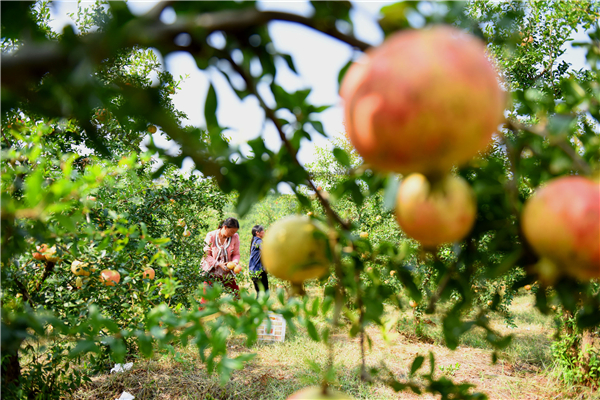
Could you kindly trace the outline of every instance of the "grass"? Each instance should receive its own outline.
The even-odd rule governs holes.
[[[440,314],[424,316],[431,323],[423,323],[419,336],[416,332],[412,310],[400,311],[397,329],[389,343],[385,342],[378,328],[368,327],[366,331],[373,345],[366,349],[366,367],[384,366],[399,379],[404,379],[416,354],[427,355],[431,350],[436,356],[436,377],[444,375],[456,382],[470,382],[477,385],[475,390],[486,393],[490,399],[537,399],[566,398],[597,399],[596,394],[584,390],[576,394],[561,385],[551,374],[550,344],[553,326],[552,316],[543,315],[533,308],[533,295],[527,294],[517,298],[511,308],[517,328],[507,327],[501,316],[491,315],[491,321],[495,329],[504,334],[513,333],[513,344],[501,354],[497,364],[491,364],[492,349],[483,339],[482,332],[474,330],[466,334],[455,352],[444,347]],[[299,330],[297,334],[288,334],[285,342],[269,344],[262,343],[246,348],[241,337],[230,337],[229,348],[232,356],[250,352],[258,355],[240,371],[235,371],[226,385],[220,385],[218,377],[207,373],[194,347],[176,347],[170,351],[159,352],[151,359],[135,360],[133,369],[124,373],[97,376],[70,397],[77,399],[96,399],[117,398],[125,390],[141,399],[284,399],[294,392],[306,386],[319,384],[328,359],[328,351],[324,344],[311,341],[305,331]],[[349,338],[346,332],[342,331],[332,336],[337,380],[331,385],[357,399],[425,399],[440,398],[427,394],[418,397],[410,392],[396,393],[380,381],[369,384],[360,381],[361,358],[358,338]],[[429,365],[426,361],[421,371],[428,371]]]

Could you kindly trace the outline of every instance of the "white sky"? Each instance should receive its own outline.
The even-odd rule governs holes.
[[[338,93],[337,75],[340,69],[353,55],[350,46],[300,25],[284,22],[270,23],[270,34],[277,50],[292,55],[300,77],[295,76],[283,62],[277,73],[276,82],[290,91],[309,87],[313,90],[308,100],[316,105],[333,105],[330,109],[320,114],[319,118],[322,122],[326,133],[331,137],[338,135],[343,132],[341,103]],[[210,79],[217,90],[218,104],[217,115],[220,125],[231,128],[225,133],[231,138],[233,143],[241,145],[243,150],[249,149],[244,145],[248,140],[258,137],[262,131],[268,148],[276,151],[282,144],[273,125],[268,122],[264,127],[264,114],[255,99],[249,96],[242,103],[220,74],[200,71],[189,53],[172,53],[163,60],[164,67],[176,78],[189,76],[180,86],[181,90],[174,95],[174,106],[188,115],[190,125],[204,127],[204,101]],[[352,12],[356,37],[375,46],[382,41],[383,35],[375,21],[380,8],[392,1],[355,1],[356,10]],[[286,11],[309,16],[313,7],[306,1],[260,1],[258,9]],[[57,1],[52,8],[53,28],[60,31],[64,25],[71,22],[67,14],[76,10],[77,1]],[[312,161],[315,146],[326,146],[329,142],[316,132],[312,142],[303,140],[298,157],[302,164]],[[567,53],[564,58],[577,70],[585,66],[584,50],[572,48],[569,43]],[[127,3],[134,14],[144,14],[158,2],[131,0]],[[160,147],[176,149],[177,145],[164,139],[159,132],[154,137]],[[175,17],[167,8],[160,18],[167,23]],[[587,40],[587,35],[581,30],[575,34],[576,41]],[[186,160],[183,170],[189,170],[193,165],[191,160]],[[279,191],[289,192],[283,184]],[[267,91],[261,90],[268,101]]]

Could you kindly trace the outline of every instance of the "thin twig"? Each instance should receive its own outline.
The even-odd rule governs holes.
[[[33,308],[34,306],[31,298],[27,289],[24,284],[20,282],[17,278],[14,278],[14,281],[23,297],[24,300]]]
[[[505,138],[502,138],[503,141],[506,147],[507,151],[509,166],[511,172],[513,176],[513,180],[508,180],[506,184],[512,209],[514,215],[518,218],[520,214],[518,206],[518,183],[520,179],[520,175],[516,167],[516,164],[518,156],[516,153],[515,149],[511,142]],[[515,134],[517,133],[513,131]]]
[[[4,139],[9,146],[11,146],[11,142],[9,142],[5,135],[4,129],[1,130],[1,131],[3,139]]]
[[[56,264],[56,263],[50,261],[46,261],[44,270],[42,274],[41,280],[38,283],[35,288],[34,293],[36,293],[40,291],[42,285],[47,278],[53,271]]]
[[[437,290],[430,299],[426,311],[427,313],[431,313],[435,312],[436,305],[441,295],[444,291],[448,285],[450,281],[453,269],[452,267],[448,269],[446,274],[442,279],[438,286]]]
[[[298,150],[293,147],[293,146],[286,136],[280,123],[275,114],[274,110],[268,107],[261,95],[259,94],[251,76],[240,66],[236,63],[234,61],[228,53],[222,52],[222,57],[230,62],[233,68],[244,80],[248,89],[257,99],[260,105],[264,110],[267,117],[269,119],[273,122],[278,132],[280,138],[283,144],[292,158],[292,160],[296,166],[302,167],[297,157]],[[315,193],[321,204],[324,208],[331,222],[340,224],[345,230],[349,231],[350,227],[348,223],[340,218],[320,192],[312,180],[307,176],[306,180],[308,184]]]
[[[343,294],[344,288],[342,284],[341,278],[343,274],[339,252],[335,251],[335,247],[338,246],[338,241],[336,236],[330,234],[329,237],[331,247],[334,260],[334,268],[337,279],[335,287],[334,311],[331,323],[331,334],[338,328],[341,311],[344,305],[344,298]],[[334,367],[334,351],[333,344],[329,338],[327,343],[328,349],[328,370],[331,371]],[[323,390],[326,390],[328,383],[325,379],[323,385]]]
[[[357,297],[358,299],[357,301],[360,314],[359,319],[360,339],[361,361],[361,371],[360,376],[361,380],[365,381],[369,381],[370,379],[366,371],[366,367],[365,346],[364,342],[365,340],[364,317],[364,312],[362,298],[360,292]]]

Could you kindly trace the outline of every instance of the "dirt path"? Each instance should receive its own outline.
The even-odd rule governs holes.
[[[324,344],[311,341],[305,331],[287,336],[285,343],[260,344],[247,348],[243,337],[232,337],[228,344],[229,357],[256,352],[256,357],[240,371],[235,371],[225,386],[219,385],[218,376],[208,374],[194,346],[175,349],[176,354],[163,352],[154,356],[153,360],[136,360],[133,370],[116,375],[99,375],[72,396],[77,399],[115,399],[125,390],[135,395],[137,399],[233,399],[238,400],[285,399],[293,392],[303,387],[318,384],[322,375],[315,370],[315,365],[322,368],[327,365],[328,351]],[[385,366],[398,380],[405,381],[411,364],[417,354],[425,356],[425,362],[419,373],[427,373],[429,369],[428,353],[435,354],[435,378],[444,375],[456,383],[470,383],[475,385],[471,392],[483,392],[491,399],[564,399],[573,397],[565,393],[565,389],[545,370],[552,331],[551,316],[539,316],[531,306],[531,300],[525,297],[514,307],[515,316],[519,319],[517,327],[510,328],[500,319],[493,321],[495,328],[503,334],[511,333],[515,336],[509,352],[502,353],[498,362],[492,365],[492,350],[485,349],[481,334],[473,334],[468,345],[463,344],[453,351],[439,344],[439,326],[427,325],[438,339],[425,342],[409,332],[414,331],[412,312],[406,314],[407,322],[400,333],[393,331],[388,333],[390,340],[386,342],[379,328],[369,326],[366,330],[372,346],[365,351],[367,368]],[[411,392],[395,392],[381,382],[369,385],[359,380],[361,361],[359,338],[349,338],[345,331],[331,337],[335,352],[336,378],[335,388],[343,391],[357,399],[381,400],[396,399],[440,399],[439,395],[424,394],[419,396]]]
[[[419,342],[411,338],[401,335],[392,341],[390,345],[384,342],[378,330],[373,328],[367,330],[374,343],[373,349],[367,352],[368,362],[376,364],[376,358],[385,353],[385,363],[397,377],[407,376],[409,366],[417,354],[424,355],[426,360],[420,372],[424,372],[430,369],[428,354],[432,352],[435,356],[436,370],[436,376],[444,375],[456,383],[470,383],[476,385],[474,391],[486,393],[490,399],[543,399],[562,398],[560,392],[553,390],[554,382],[534,366],[512,363],[501,359],[496,364],[492,364],[492,351],[462,346],[453,351],[443,346]],[[403,399],[429,399],[440,398],[428,394],[418,396],[408,392],[395,394],[394,398]],[[441,371],[440,367],[449,372],[445,373]]]

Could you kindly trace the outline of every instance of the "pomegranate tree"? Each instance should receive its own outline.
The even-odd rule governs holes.
[[[581,279],[600,278],[600,183],[584,177],[576,176],[556,178],[536,191],[534,195],[526,201],[522,214],[522,229],[526,239],[536,254],[542,258],[538,266],[538,271],[545,280],[552,281],[560,275],[565,274]]]
[[[351,66],[342,83],[340,93],[345,105],[345,117],[348,136],[365,162],[378,169],[403,173],[420,172],[425,174],[447,172],[453,165],[464,163],[488,146],[492,135],[503,118],[505,95],[499,84],[498,75],[486,56],[484,42],[457,29],[445,26],[439,26],[431,29],[400,32],[389,37],[382,45],[367,52],[365,57]]]
[[[447,175],[443,178],[430,183],[424,175],[415,172],[402,181],[398,192],[396,206],[396,218],[403,231],[426,247],[433,247],[443,244],[462,240],[472,228],[476,215],[476,203],[474,194],[471,188],[463,178]]]

